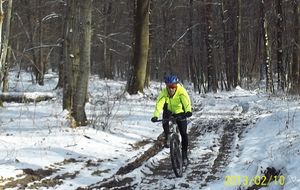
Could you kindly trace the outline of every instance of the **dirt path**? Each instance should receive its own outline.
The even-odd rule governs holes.
[[[189,132],[189,152],[190,164],[185,168],[183,177],[177,179],[173,172],[169,155],[169,149],[164,148],[161,137],[142,155],[133,162],[121,167],[116,174],[102,181],[83,188],[77,188],[77,190],[90,189],[196,189],[200,189],[215,180],[218,180],[234,156],[238,156],[240,152],[239,141],[243,136],[247,127],[252,121],[248,118],[240,116],[222,115],[222,117],[216,116],[216,118],[206,119],[202,119],[194,120]],[[31,188],[48,187],[53,187],[62,183],[64,179],[75,178],[80,174],[80,170],[77,170],[72,173],[68,171],[64,171],[58,166],[67,164],[82,165],[82,167],[91,167],[92,170],[96,169],[99,164],[109,160],[99,160],[95,163],[89,160],[75,160],[70,159],[57,164],[53,167],[58,169],[57,170],[49,168],[44,170],[24,170],[24,178],[12,181],[4,186],[5,188],[14,187],[18,184],[20,189],[29,188],[29,183]]]
[[[114,176],[104,182],[100,182],[89,187],[86,189],[98,189],[102,188],[119,189],[189,189],[200,188],[215,180],[219,179],[222,173],[234,156],[238,156],[239,152],[239,147],[238,143],[250,122],[250,121],[240,117],[228,117],[228,120],[221,119],[205,120],[205,124],[199,121],[194,123],[193,124],[189,132],[190,143],[189,150],[190,160],[191,162],[185,170],[182,178],[176,178],[171,167],[171,163],[168,149],[164,149],[148,160],[140,167],[133,172],[120,176]]]
[[[168,153],[166,154],[166,158],[158,161],[158,163],[149,167],[150,174],[145,174],[145,178],[140,183],[135,185],[139,188],[150,188],[162,189],[187,188],[191,188],[189,184],[198,184],[199,188],[214,180],[219,179],[218,174],[223,172],[223,170],[229,163],[234,154],[238,154],[238,150],[236,147],[238,141],[241,134],[244,130],[246,126],[240,125],[240,120],[234,120],[228,121],[220,120],[212,125],[196,123],[190,131],[190,157],[191,164],[186,169],[183,178],[174,180],[175,176],[171,168],[171,164]],[[203,154],[198,154],[197,149],[203,144],[205,144],[205,135],[214,136],[214,142],[208,147],[206,147],[202,150],[208,150]],[[160,180],[165,179],[167,180]]]

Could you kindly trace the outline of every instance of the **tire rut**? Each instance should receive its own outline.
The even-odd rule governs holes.
[[[144,179],[138,184],[138,188],[161,189],[191,188],[189,184],[193,182],[198,183],[198,187],[202,187],[215,180],[219,179],[218,174],[222,173],[227,165],[229,164],[231,159],[236,151],[236,142],[247,125],[241,125],[240,119],[233,119],[229,121],[221,120],[216,122],[203,124],[199,123],[194,124],[189,133],[190,141],[189,151],[192,156],[194,150],[198,148],[199,144],[201,145],[202,140],[205,135],[215,135],[215,141],[211,146],[206,148],[209,152],[199,155],[197,160],[194,156],[184,173],[183,179],[178,179],[174,180],[175,176],[171,167],[171,162],[168,154],[165,159],[159,160],[155,167],[149,167],[150,174],[146,174]],[[165,179],[165,183],[162,179]]]
[[[171,161],[169,155],[169,149],[164,149],[146,161],[143,165],[132,172],[127,174],[114,176],[105,183],[97,183],[101,186],[91,186],[87,189],[101,188],[120,189],[180,189],[201,188],[214,181],[220,179],[220,177],[234,156],[239,154],[239,150],[238,141],[241,139],[246,128],[251,122],[249,118],[235,117],[237,118],[231,117],[228,120],[218,119],[205,120],[205,123],[195,121],[189,131],[189,153],[191,162],[184,170],[183,177],[179,178],[176,178],[171,165]],[[195,188],[191,184],[198,184]]]

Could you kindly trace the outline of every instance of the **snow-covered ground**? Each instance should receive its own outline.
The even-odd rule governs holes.
[[[57,77],[55,73],[46,74],[45,86],[33,85],[29,74],[22,72],[20,78],[16,78],[13,72],[10,76],[10,92],[26,93],[26,96],[36,96],[40,94],[46,94],[56,97],[51,100],[39,102],[27,103],[4,102],[4,106],[0,108],[0,188],[12,181],[23,178],[24,169],[31,169],[35,171],[39,169],[52,169],[53,173],[44,176],[44,179],[58,179],[61,183],[48,187],[34,187],[38,189],[74,189],[87,186],[113,176],[120,168],[140,155],[152,145],[162,131],[160,124],[150,122],[156,97],[163,84],[152,82],[150,88],[146,89],[145,93],[131,96],[124,92],[126,83],[123,81],[99,80],[96,76],[92,76],[89,85],[89,94],[90,100],[86,107],[87,112],[91,125],[84,127],[70,128],[68,113],[62,109],[62,90],[53,90],[57,82]],[[200,95],[190,91],[195,110],[190,127],[197,122],[208,123],[221,118],[225,120],[234,117],[242,117],[253,121],[246,129],[242,136],[236,143],[239,151],[234,151],[229,162],[223,172],[216,173],[217,179],[200,188],[196,183],[190,184],[189,188],[206,189],[237,189],[240,185],[243,189],[265,179],[257,177],[269,166],[281,171],[279,176],[273,177],[274,181],[267,187],[260,189],[277,189],[296,190],[300,188],[300,106],[298,97],[275,97],[269,96],[259,91],[249,91],[239,88],[230,92],[210,93]],[[190,160],[194,160],[211,150],[206,149],[212,145],[215,136],[208,134],[196,150],[194,147]],[[168,184],[177,180],[174,174],[174,180],[169,180]],[[165,149],[159,154],[166,155]],[[21,185],[9,188],[18,189]],[[33,182],[26,184],[28,188]],[[141,180],[142,176],[134,179]],[[133,172],[136,176],[140,172]],[[236,181],[232,181],[235,176]],[[269,179],[264,182],[268,183]]]

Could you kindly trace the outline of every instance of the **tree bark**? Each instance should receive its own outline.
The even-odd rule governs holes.
[[[278,81],[278,89],[284,90],[285,88],[285,84],[286,82],[284,69],[283,64],[283,59],[282,54],[283,56],[282,40],[283,36],[282,35],[283,28],[282,23],[283,18],[282,11],[282,0],[277,0],[276,11],[277,9],[277,63]]]
[[[134,53],[132,65],[133,65],[133,72],[129,79],[127,87],[127,91],[131,94],[135,94],[139,92],[143,92],[144,87],[146,78],[147,64],[148,60],[149,42],[149,18],[150,0],[137,0],[135,19],[135,36]]]
[[[77,77],[75,91],[73,98],[74,101],[72,105],[72,115],[76,122],[76,126],[83,125],[87,125],[87,117],[85,111],[85,106],[87,98],[88,80],[89,80],[90,66],[91,43],[91,38],[92,34],[91,27],[92,16],[91,18],[92,8],[92,0],[88,0],[84,1],[80,1],[80,7],[82,11],[82,19],[83,17],[81,32],[82,30],[82,40],[80,52],[80,62],[79,66],[80,70],[80,75],[77,75]]]
[[[207,55],[207,62],[208,80],[208,91],[218,92],[217,91],[217,87],[216,70],[215,65],[213,61],[213,32],[212,25],[213,27],[212,8],[212,2],[206,0],[206,15],[207,33],[206,41]]]
[[[37,0],[38,14],[38,21],[39,25],[38,32],[38,37],[37,35],[38,40],[37,45],[38,43],[40,47],[38,51],[37,57],[36,70],[35,77],[36,75],[36,80],[39,85],[44,85],[44,75],[46,71],[45,70],[46,60],[43,60],[43,48],[41,48],[43,44],[43,32],[42,15],[42,11],[40,8],[42,4],[43,3],[39,0]]]
[[[104,68],[101,68],[101,70],[103,70],[105,78],[112,79],[114,78],[113,71],[113,63],[111,59],[111,52],[109,51],[110,47],[111,44],[109,42],[107,36],[108,38],[110,31],[111,33],[111,24],[110,24],[112,21],[111,15],[112,7],[112,3],[110,0],[106,2],[105,1],[103,10],[104,16],[104,33],[105,37],[103,40],[103,62]]]
[[[242,0],[238,0],[238,29],[237,33],[238,33],[237,47],[238,45],[237,50],[237,85],[241,86],[241,45],[242,41],[241,43],[242,27],[241,28],[242,24]]]
[[[232,75],[232,57],[230,54],[230,46],[229,42],[230,40],[229,36],[230,37],[229,33],[230,33],[228,25],[229,25],[229,20],[231,12],[231,11],[226,8],[228,7],[225,0],[220,0],[221,16],[222,22],[223,36],[224,46],[223,44],[224,54],[225,67],[226,79],[226,90],[230,90],[232,86],[233,82]]]
[[[39,93],[39,95],[32,97],[33,96],[29,94],[31,93],[28,93],[29,95],[25,94],[27,93],[20,92],[13,92],[11,93],[4,93],[0,94],[0,101],[7,102],[14,102],[23,103],[34,102],[38,102],[50,100],[54,98],[56,96],[51,95],[48,93]]]
[[[79,67],[79,44],[80,40],[79,33],[79,28],[80,24],[79,20],[78,1],[76,0],[68,0],[67,5],[68,7],[66,19],[66,28],[64,40],[64,54],[65,62],[63,70],[64,70],[63,99],[63,109],[71,110],[73,102],[73,98],[75,91],[75,86],[77,78],[78,73],[80,72]]]
[[[3,4],[2,0],[0,0],[0,49],[1,55],[3,50],[2,41],[2,33],[4,17]],[[3,74],[4,76],[3,71],[3,64],[1,60],[0,63],[0,89],[2,86],[2,84]],[[2,105],[1,101],[0,104]]]
[[[269,39],[268,34],[268,24],[265,11],[264,8],[264,0],[261,0],[261,4],[262,24],[263,38],[264,46],[264,50],[263,56],[265,64],[266,80],[266,91],[270,93],[274,93],[273,79],[272,72],[271,56]]]
[[[194,91],[200,91],[199,86],[199,78],[197,75],[197,68],[195,64],[194,57],[194,51],[193,34],[193,30],[191,29],[188,34],[188,47],[189,65],[189,74],[194,87]],[[193,8],[194,8],[193,4],[193,0],[190,0],[189,3],[189,28],[192,28],[193,26]]]
[[[28,48],[31,54],[31,63],[30,67],[32,70],[36,78],[34,79],[33,75],[32,77],[32,83],[34,83],[37,81],[38,65],[37,52],[35,46],[36,46],[35,35],[36,34],[35,30],[35,26],[36,20],[34,19],[38,18],[35,16],[36,11],[38,8],[36,5],[36,1],[25,0],[19,2],[23,2],[23,3],[26,8],[26,13],[28,28],[28,41],[29,46]],[[34,6],[34,9],[32,9],[32,6]],[[35,3],[32,3],[33,2]],[[32,5],[33,4],[35,5]]]
[[[294,0],[293,3],[293,8],[294,20],[293,22],[295,27],[293,33],[293,38],[292,43],[293,48],[292,59],[292,63],[291,68],[292,66],[291,81],[291,87],[289,91],[289,93],[294,94],[300,94],[300,64],[299,57],[300,53],[299,36],[299,18],[300,8],[300,4],[297,3],[297,0]],[[298,29],[297,27],[298,25]]]
[[[12,10],[12,0],[9,0],[8,3],[7,11],[6,24],[6,31],[4,37],[3,45],[1,53],[0,64],[2,66],[1,71],[2,69],[3,76],[1,79],[0,83],[2,83],[2,90],[3,92],[7,92],[8,90],[8,78],[9,62],[7,59],[8,48],[10,33],[11,16]]]

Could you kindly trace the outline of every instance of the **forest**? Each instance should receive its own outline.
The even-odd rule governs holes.
[[[205,190],[218,189],[279,189],[296,190],[300,189],[300,71],[299,15],[300,0],[110,0],[0,0],[0,189],[77,189],[200,189]],[[190,96],[192,107],[192,116],[187,118],[188,148],[189,164],[183,168],[183,177],[176,177],[173,171],[170,150],[163,145],[165,139],[162,122],[151,122],[157,98],[164,87],[164,75],[175,74]]]
[[[50,70],[59,73],[59,81],[56,88],[63,88],[63,108],[69,110],[76,121],[76,125],[86,125],[87,120],[84,108],[88,94],[87,90],[89,75],[97,75],[103,79],[123,80],[127,81],[127,90],[131,95],[142,91],[148,87],[151,81],[161,81],[164,75],[171,73],[178,75],[181,81],[191,83],[195,92],[202,93],[224,91],[229,91],[239,86],[245,89],[263,88],[267,93],[273,94],[280,93],[300,95],[299,26],[299,18],[300,6],[299,0],[255,0],[247,1],[239,0],[235,1],[217,0],[167,0],[163,1],[153,0],[87,0],[83,1],[77,0],[8,0],[0,2],[0,41],[1,47],[0,70],[1,92],[8,92],[8,75],[10,70],[24,70],[32,74],[32,83],[44,86],[44,76]]]

